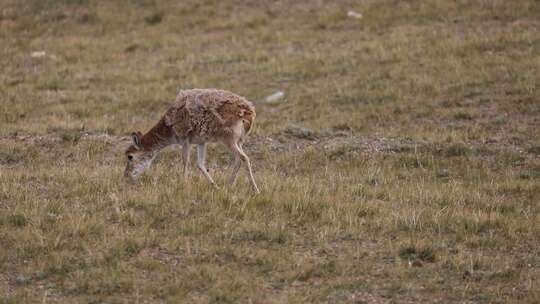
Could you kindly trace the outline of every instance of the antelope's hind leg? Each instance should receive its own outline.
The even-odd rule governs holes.
[[[239,159],[245,163],[247,167],[250,181],[253,191],[257,193],[261,193],[260,192],[255,181],[251,165],[249,158],[242,149],[238,142],[229,142],[228,145],[231,150],[235,155],[235,164],[236,166],[236,159]],[[233,174],[236,175],[238,171],[235,166],[235,171],[233,171]],[[233,177],[236,178],[235,176]]]
[[[237,179],[238,173],[241,166],[241,158],[239,154],[237,153],[232,149],[231,149],[234,155],[234,163],[233,163],[231,175],[229,179],[229,183],[230,185],[234,185]],[[240,141],[238,144],[241,150],[242,146],[241,142]]]

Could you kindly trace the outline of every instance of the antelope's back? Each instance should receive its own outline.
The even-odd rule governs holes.
[[[194,132],[202,136],[214,136],[224,135],[241,120],[246,134],[250,132],[252,128],[256,114],[253,104],[244,98],[229,91],[212,89],[192,89],[180,91],[177,97],[175,103],[167,112],[164,118],[167,125],[172,126],[177,134],[184,136]]]

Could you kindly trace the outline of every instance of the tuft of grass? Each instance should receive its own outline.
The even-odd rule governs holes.
[[[459,120],[470,120],[474,119],[474,116],[469,113],[465,112],[459,112],[454,115],[454,119]]]
[[[7,222],[11,225],[15,227],[23,227],[27,225],[28,223],[28,219],[22,214],[12,214],[7,217]]]
[[[408,246],[399,250],[399,254],[400,258],[411,261],[418,260],[416,259],[426,262],[433,263],[437,261],[435,252],[432,247],[428,247],[418,248],[410,246]]]
[[[523,171],[519,173],[519,177],[522,179],[531,179],[540,178],[540,168],[535,168],[537,169],[530,169]]]
[[[450,146],[444,148],[443,153],[445,156],[450,157],[455,157],[466,156],[470,154],[471,153],[471,149],[464,144],[462,143],[455,143],[455,144],[448,145]]]
[[[62,140],[66,142],[77,143],[80,139],[82,135],[80,131],[65,131],[61,136]]]
[[[163,13],[159,12],[155,12],[145,17],[144,20],[148,25],[154,25],[158,24],[162,22],[164,17]]]
[[[540,145],[536,145],[538,146],[532,146],[527,149],[527,152],[532,154],[539,155],[540,155]]]

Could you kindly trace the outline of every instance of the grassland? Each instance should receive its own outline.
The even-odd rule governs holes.
[[[391,0],[341,1],[182,1],[0,0],[0,295],[0,303],[540,303],[540,99],[540,2],[531,0],[509,1],[395,1]],[[254,101],[258,112],[256,126],[244,150],[251,156],[262,194],[252,196],[244,173],[237,186],[213,191],[202,177],[194,173],[189,181],[182,180],[179,149],[167,149],[137,185],[127,185],[121,178],[129,132],[149,129],[173,100],[179,88],[214,87],[231,90]],[[211,173],[224,185],[226,166],[232,161],[224,149],[216,145],[209,153]],[[286,98],[276,103],[265,103],[263,97],[283,89]],[[348,18],[348,10],[362,13],[363,19]]]

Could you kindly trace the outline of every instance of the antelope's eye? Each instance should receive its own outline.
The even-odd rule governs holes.
[[[133,159],[133,155],[128,155],[127,157],[129,158],[127,159],[131,161]]]

